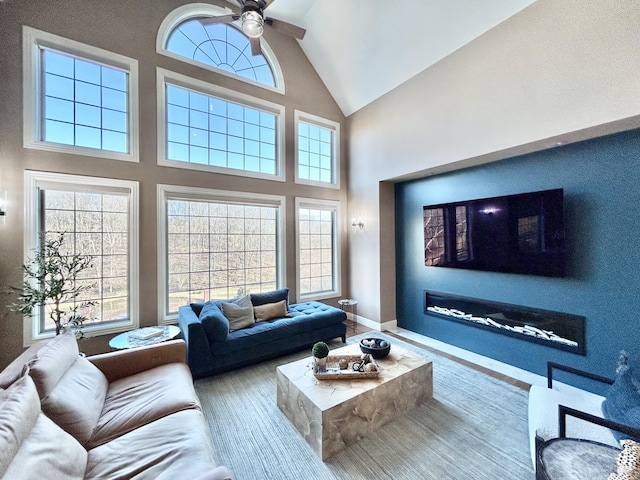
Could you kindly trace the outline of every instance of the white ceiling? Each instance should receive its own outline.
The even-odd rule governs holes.
[[[300,45],[343,112],[347,116],[362,108],[531,4],[536,0],[280,0],[276,0],[266,10],[265,15],[300,26],[308,31]],[[227,0],[236,6],[237,0]]]

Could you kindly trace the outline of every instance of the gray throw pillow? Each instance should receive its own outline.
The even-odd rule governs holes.
[[[222,302],[222,310],[224,315],[229,321],[229,330],[230,332],[253,325],[255,323],[253,307],[250,296],[248,295],[233,302]]]

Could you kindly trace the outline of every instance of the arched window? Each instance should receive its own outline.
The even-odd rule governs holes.
[[[191,19],[180,24],[171,34],[166,46],[167,50],[177,54],[242,77],[250,79],[269,86],[275,87],[275,81],[272,71],[263,55],[251,55],[251,48],[247,37],[234,27],[223,24],[202,25],[198,19]]]
[[[220,7],[196,4],[181,7],[168,15],[160,28],[157,41],[157,48],[160,53],[232,76],[256,85],[263,86],[283,93],[282,76],[278,63],[265,41],[261,38],[262,55],[252,55],[249,40],[238,28],[229,24],[213,24],[203,25],[198,19],[229,13]]]

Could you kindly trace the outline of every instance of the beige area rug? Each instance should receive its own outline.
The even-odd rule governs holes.
[[[434,366],[434,396],[432,400],[397,419],[323,463],[276,405],[276,366],[309,356],[310,352],[305,351],[198,381],[195,385],[211,430],[217,462],[229,466],[236,480],[328,480],[332,479],[367,480],[391,479],[476,480],[532,480],[534,476],[530,462],[527,432],[527,392],[451,360],[381,333],[365,336],[378,336],[419,354],[432,361]],[[347,343],[359,342],[361,335],[350,338]],[[333,348],[342,346],[338,339],[329,345]]]

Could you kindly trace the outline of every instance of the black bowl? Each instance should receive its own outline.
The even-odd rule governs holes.
[[[375,359],[380,359],[385,357],[390,353],[391,344],[386,340],[378,338],[370,337],[372,338],[366,338],[361,340],[359,344],[360,348],[363,353],[370,354]]]

